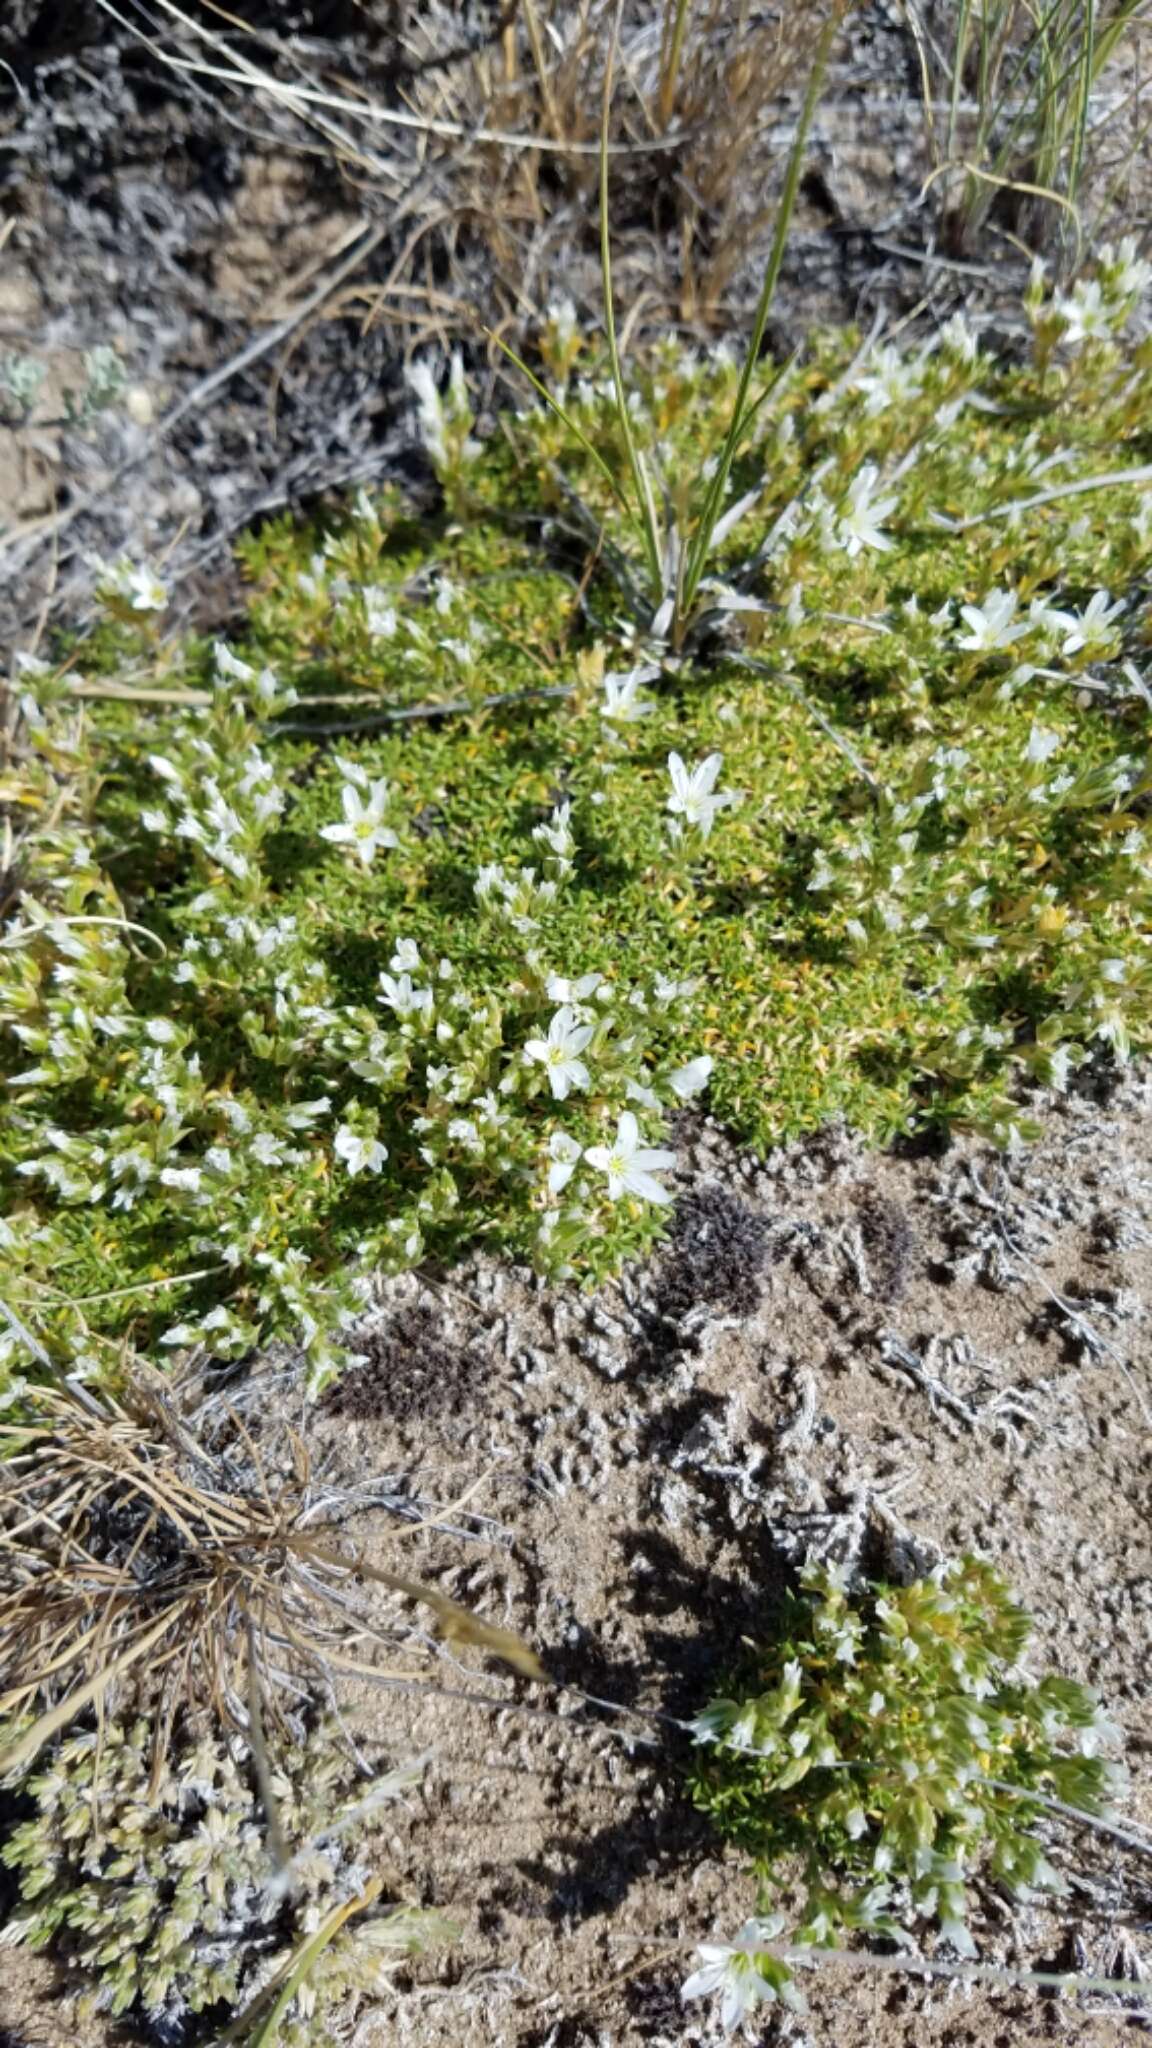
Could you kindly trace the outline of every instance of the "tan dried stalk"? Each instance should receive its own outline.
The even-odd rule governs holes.
[[[13,1731],[0,1753],[0,1776],[23,1773],[46,1743],[87,1707],[105,1704],[121,1682],[158,1699],[157,1730],[165,1730],[183,1701],[207,1705],[221,1718],[247,1727],[254,1696],[275,1721],[280,1687],[332,1690],[332,1673],[342,1669],[377,1678],[392,1676],[371,1654],[400,1644],[406,1631],[358,1594],[360,1580],[427,1606],[449,1641],[474,1644],[529,1676],[540,1675],[535,1655],[512,1631],[489,1625],[416,1577],[366,1560],[331,1523],[356,1502],[315,1488],[306,1447],[290,1427],[272,1428],[272,1450],[261,1450],[240,1418],[227,1410],[228,1448],[209,1448],[179,1411],[170,1387],[139,1371],[120,1400],[70,1388],[37,1393],[33,1420],[0,1424],[0,1717]],[[420,1510],[408,1500],[377,1498],[377,1505],[394,1508],[399,1533]]]

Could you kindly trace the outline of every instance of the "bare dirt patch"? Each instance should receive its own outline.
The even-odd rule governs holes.
[[[405,1471],[424,1495],[491,1515],[489,1531],[463,1550],[442,1535],[414,1534],[411,1568],[538,1645],[555,1690],[446,1661],[433,1690],[353,1688],[346,1718],[370,1758],[432,1755],[424,1784],[390,1825],[383,1848],[390,1883],[457,1920],[460,1941],[356,2026],[355,2048],[559,2048],[713,2040],[713,2018],[677,1999],[693,1942],[734,1929],[754,1904],[753,1886],[679,1790],[687,1739],[674,1724],[703,1706],[802,1558],[849,1558],[872,1573],[911,1577],[942,1555],[974,1548],[1000,1565],[1038,1621],[1035,1659],[1094,1684],[1125,1732],[1134,1817],[1152,1826],[1147,1666],[1152,1627],[1152,1482],[1148,1316],[1152,1301],[1152,1077],[1129,1076],[1104,1100],[1080,1093],[1049,1108],[1042,1140],[1009,1159],[964,1140],[933,1156],[876,1155],[835,1127],[757,1163],[706,1122],[680,1129],[679,1208],[660,1254],[593,1295],[555,1288],[480,1257],[441,1281],[389,1283],[354,1335],[362,1360],[307,1422],[312,1457],[339,1479]],[[1035,2048],[1054,2042],[1105,2048],[1146,2024],[1120,2005],[829,1971],[811,1981],[811,2017],[766,2025],[762,2040],[819,2048]],[[1053,1854],[1073,1879],[1067,1901],[1015,1915],[990,1891],[977,1932],[983,1955],[1006,1963],[1126,1975],[1148,1964],[1149,1867],[1099,1838],[1055,1825]],[[6,1966],[0,2017],[29,2048],[44,2041],[50,1970],[17,1956]],[[297,1397],[281,1363],[247,1384],[248,1414]],[[354,1526],[369,1555],[396,1532],[365,1517]]]

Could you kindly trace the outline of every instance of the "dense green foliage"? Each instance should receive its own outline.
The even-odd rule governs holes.
[[[949,1946],[964,1956],[977,1954],[967,1927],[969,1882],[983,1872],[1016,1898],[1064,1888],[1033,1829],[1046,1798],[1098,1815],[1117,1781],[1116,1769],[1095,1753],[1108,1728],[1088,1690],[1055,1674],[1033,1679],[1020,1666],[1031,1625],[993,1569],[970,1558],[906,1587],[849,1590],[846,1573],[812,1567],[770,1646],[755,1652],[732,1697],[716,1701],[695,1724],[704,1752],[693,1779],[697,1801],[724,1834],[748,1852],[762,1883],[763,1905],[794,1908],[774,1921],[793,1947],[833,1947],[853,1928],[907,1942],[917,1921],[935,1921]]]
[[[485,1242],[557,1271],[599,1275],[650,1240],[662,1217],[668,1114],[707,1081],[712,1110],[758,1147],[840,1114],[881,1138],[933,1119],[1010,1135],[1025,1128],[1021,1084],[1062,1085],[1083,1058],[1147,1043],[1152,989],[1146,582],[1152,550],[1152,343],[1126,337],[1144,269],[1123,251],[1064,300],[1030,292],[1031,348],[1010,364],[987,355],[961,321],[907,355],[833,335],[775,373],[736,462],[730,502],[690,616],[645,591],[643,550],[590,451],[623,473],[614,395],[563,318],[544,337],[545,370],[579,437],[545,406],[503,417],[481,446],[458,373],[445,402],[426,372],[418,381],[424,438],[445,490],[443,518],[415,524],[396,494],[264,528],[240,548],[252,600],[231,648],[163,634],[163,589],[131,564],[107,572],[105,624],[63,663],[21,663],[1,792],[13,824],[0,993],[8,1103],[2,1143],[4,1352],[14,1385],[46,1360],[95,1373],[158,1341],[233,1357],[276,1334],[304,1344],[315,1386],[339,1364],[339,1331],[369,1274]],[[675,594],[692,486],[723,436],[737,372],[723,351],[701,360],[667,347],[636,374],[631,426],[665,515],[668,590]]]

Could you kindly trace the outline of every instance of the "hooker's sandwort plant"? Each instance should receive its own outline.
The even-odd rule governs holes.
[[[836,1949],[853,1933],[882,1938],[914,1953],[917,1927],[935,1924],[941,1944],[961,1959],[978,1957],[969,1922],[972,1882],[985,1876],[1019,1901],[1065,1888],[1035,1828],[1051,1812],[1090,1822],[1104,1814],[1124,1779],[1098,1752],[1116,1736],[1087,1687],[1053,1673],[1035,1679],[1021,1666],[1032,1625],[995,1570],[970,1557],[903,1588],[869,1585],[855,1592],[841,1567],[809,1567],[770,1647],[757,1648],[732,1695],[713,1702],[693,1725],[702,1753],[692,1781],[697,1804],[750,1857],[760,1884],[759,1916],[732,1944],[717,1946],[685,1987],[686,1997],[720,1991],[727,2025],[772,1999],[799,2005],[794,1959]]]
[[[311,2048],[353,2019],[360,1999],[384,1995],[397,1965],[453,1932],[440,1914],[385,1901],[367,1853],[374,1817],[421,1778],[423,1761],[359,1782],[345,1743],[332,1725],[271,1738],[260,1772],[245,1740],[181,1722],[167,1754],[157,1762],[153,1728],[140,1719],[82,1730],[61,1743],[23,1789],[35,1810],[12,1831],[0,1855],[19,1883],[19,1900],[0,1937],[0,1944],[51,1950],[82,2013],[143,2014],[158,2040],[187,2039],[189,2023],[222,2007],[238,2016],[211,2037],[243,2048]],[[265,1790],[273,1797],[284,1849],[274,1855],[262,1806]]]

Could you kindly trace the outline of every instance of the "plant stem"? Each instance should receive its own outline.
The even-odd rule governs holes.
[[[616,398],[617,414],[636,496],[636,510],[646,557],[654,608],[664,595],[660,542],[651,490],[633,435],[617,335],[613,296],[608,164],[611,96],[624,0],[617,0],[605,68],[600,131],[600,248],[606,334]]]
[[[691,0],[675,0],[675,11],[671,18],[672,24],[665,48],[662,35],[658,113],[661,128],[667,128],[673,112],[689,11]],[[669,19],[668,9],[673,0],[667,0],[663,26],[666,32]]]
[[[763,282],[727,435],[689,549],[683,587],[683,616],[688,618],[706,565],[711,542],[749,410],[748,397],[783,260],[798,190],[806,145],[841,12],[838,6],[830,12],[819,41],[787,168],[771,251]]]

